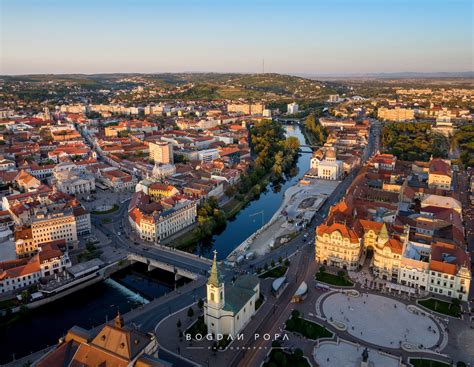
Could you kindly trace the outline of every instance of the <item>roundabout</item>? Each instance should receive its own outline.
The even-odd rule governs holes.
[[[323,314],[332,324],[345,324],[347,333],[358,339],[374,345],[389,348],[398,349],[405,345],[415,346],[420,349],[432,348],[441,344],[443,338],[440,333],[440,328],[435,320],[426,314],[414,313],[403,303],[393,299],[373,294],[362,294],[357,297],[341,293],[334,293],[325,298],[320,306]]]

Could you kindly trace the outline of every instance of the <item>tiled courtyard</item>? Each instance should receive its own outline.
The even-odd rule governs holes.
[[[361,364],[362,354],[364,350],[364,347],[354,345],[343,340],[338,343],[332,342],[323,342],[316,346],[314,350],[314,359],[320,367],[331,367],[335,366],[354,367],[359,367]],[[395,367],[399,367],[401,361],[397,357],[384,354],[374,350],[368,349],[368,361],[374,364],[374,366]]]
[[[413,344],[425,348],[431,348],[440,342],[440,335],[438,326],[432,318],[428,316],[417,315],[407,310],[406,305],[390,298],[371,294],[363,294],[357,297],[349,296],[343,293],[337,293],[329,296],[323,301],[322,310],[325,316],[329,319],[344,323],[347,327],[348,333],[359,339],[375,345],[391,348],[400,348],[401,342]]]

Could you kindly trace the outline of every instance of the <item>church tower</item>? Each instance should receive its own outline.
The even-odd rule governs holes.
[[[207,282],[207,299],[205,313],[205,319],[208,329],[208,333],[217,334],[221,333],[220,328],[220,320],[221,312],[225,304],[224,283],[219,274],[217,263],[217,251],[214,251],[214,257],[210,272],[210,275]]]

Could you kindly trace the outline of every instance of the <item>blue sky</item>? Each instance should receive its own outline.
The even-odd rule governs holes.
[[[148,72],[210,71],[219,72],[260,72],[264,58],[267,72],[316,74],[415,71],[473,71],[473,2],[469,0],[313,0],[309,1],[291,0],[234,0],[169,0],[1,0],[0,74],[52,73]]]

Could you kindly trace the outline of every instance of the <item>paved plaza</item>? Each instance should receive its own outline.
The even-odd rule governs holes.
[[[328,342],[322,342],[314,348],[314,359],[320,367],[332,367],[336,366],[353,367],[360,367],[361,364],[362,354],[365,348],[361,346],[357,346],[351,343],[343,341],[336,342],[330,341]],[[368,348],[369,363],[373,363],[373,366],[394,367],[400,367],[400,359],[394,356],[390,356]]]
[[[375,345],[391,348],[399,348],[402,341],[426,348],[431,348],[440,342],[440,335],[438,326],[432,318],[428,316],[417,315],[407,310],[406,305],[390,298],[371,294],[363,294],[359,296],[349,296],[343,293],[336,293],[329,296],[323,301],[322,310],[325,316],[329,319],[344,323],[347,327],[348,333],[359,339]]]
[[[341,181],[310,179],[311,184],[306,185],[299,183],[289,188],[285,192],[284,199],[280,207],[266,225],[257,231],[243,243],[235,249],[229,259],[234,260],[238,255],[243,254],[248,251],[252,251],[259,255],[262,255],[271,251],[270,245],[283,238],[301,230],[301,226],[296,225],[304,221],[309,222],[312,217],[316,214],[320,207],[339,185]]]

